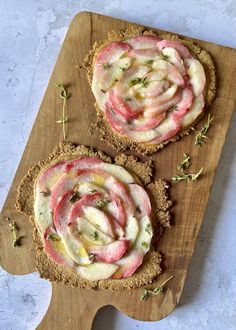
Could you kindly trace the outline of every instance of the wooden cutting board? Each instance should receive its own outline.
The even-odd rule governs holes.
[[[175,276],[168,284],[167,289],[162,295],[150,297],[145,303],[140,301],[141,289],[133,290],[131,296],[127,291],[113,292],[102,290],[86,290],[71,288],[61,284],[53,284],[53,291],[52,300],[48,311],[38,329],[90,329],[95,315],[98,309],[106,305],[113,305],[119,310],[136,319],[153,321],[162,319],[171,313],[179,301],[198,234],[203,218],[215,172],[234,108],[236,96],[235,90],[236,82],[236,50],[203,41],[195,40],[198,44],[212,55],[217,69],[217,96],[211,110],[214,120],[213,124],[209,131],[207,143],[199,149],[193,146],[195,133],[185,137],[178,142],[169,145],[161,151],[152,156],[156,166],[156,178],[163,178],[169,180],[176,172],[176,164],[181,161],[184,153],[190,154],[192,158],[191,172],[195,172],[204,166],[204,173],[201,180],[189,183],[183,182],[173,185],[171,191],[171,199],[176,202],[172,209],[174,224],[171,229],[166,229],[159,242],[159,248],[164,257],[164,271],[156,282],[155,286],[171,275]],[[100,141],[98,135],[88,136],[90,125],[95,119],[94,99],[86,79],[86,72],[79,68],[85,56],[91,48],[94,42],[106,37],[109,30],[116,29],[126,29],[131,23],[92,13],[86,12],[76,15],[70,26],[52,75],[41,106],[15,177],[3,208],[0,224],[0,265],[9,272],[15,274],[26,274],[34,271],[34,249],[32,243],[32,228],[27,218],[16,212],[14,207],[17,187],[19,182],[30,166],[45,158],[62,138],[62,127],[55,123],[61,115],[61,100],[58,95],[58,91],[54,86],[54,82],[61,81],[68,86],[68,90],[72,95],[68,102],[68,112],[70,119],[68,126],[68,139],[73,142],[92,146],[104,151],[113,156],[117,154],[104,143]],[[24,235],[21,247],[13,248],[11,243],[12,239],[6,217],[16,221],[20,229],[19,235]],[[206,120],[205,117],[198,127]]]

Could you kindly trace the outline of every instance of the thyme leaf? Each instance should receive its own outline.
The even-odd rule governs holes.
[[[20,243],[21,237],[18,237],[17,232],[18,234],[18,228],[15,222],[11,223],[13,224],[9,224],[10,228],[11,233],[12,231],[13,238],[13,242],[12,242],[14,247],[16,247],[20,245]]]
[[[164,290],[166,283],[170,281],[174,276],[171,276],[165,280],[160,286],[153,289],[142,288],[142,294],[140,298],[141,301],[146,301],[148,298],[150,294],[157,295],[161,294]]]
[[[142,78],[137,77],[129,81],[128,85],[131,87],[138,84],[141,84],[142,87],[146,87],[148,83],[147,78],[148,77],[144,77]]]
[[[55,242],[58,241],[60,241],[62,239],[59,237],[60,236],[55,233],[51,233],[47,236],[47,240],[51,240]]]
[[[176,106],[178,105],[176,105],[172,106],[169,110],[168,108],[168,113],[176,111],[178,107]]]
[[[177,165],[177,170],[180,170],[182,173],[182,171],[190,166],[191,159],[190,156],[184,153],[184,157],[182,161]]]
[[[197,173],[193,173],[189,174],[184,173],[180,175],[174,175],[171,179],[172,182],[176,183],[181,181],[185,181],[189,182],[190,181],[196,181],[200,176],[202,174],[203,168],[201,168]]]
[[[107,63],[103,63],[102,65],[104,70],[107,70],[111,68],[111,64]]]
[[[150,59],[145,62],[145,63],[149,65],[152,65],[154,61],[155,60]]]
[[[79,191],[75,191],[71,196],[69,200],[71,203],[75,203],[76,201],[80,199],[80,196],[78,192]]]
[[[98,191],[95,189],[90,189],[89,193],[90,191],[90,193],[94,193]]]
[[[59,82],[57,82],[56,84],[55,82],[55,87],[59,88],[60,90],[60,96],[63,100],[62,111],[62,118],[55,122],[62,125],[63,127],[63,136],[64,140],[66,139],[65,124],[68,120],[69,116],[66,116],[65,113],[65,109],[66,101],[70,98],[71,94],[68,94],[63,83]]]
[[[206,142],[203,140],[209,138],[206,135],[207,132],[213,119],[215,118],[210,116],[212,115],[209,112],[207,122],[202,126],[200,130],[197,134],[195,138],[194,146],[198,146],[199,147],[201,146]]]
[[[97,200],[96,206],[99,208],[103,208],[107,206],[108,202],[106,199],[102,199],[98,201]]]
[[[98,239],[98,235],[97,231],[94,231],[94,232],[90,234],[90,237],[95,241],[99,240]]]
[[[142,79],[140,78],[135,78],[131,80],[130,80],[128,84],[130,87],[136,85],[140,83]]]
[[[57,121],[56,122],[56,123],[60,124],[68,122],[69,116],[64,117],[66,118],[62,118]]]
[[[150,236],[151,234],[151,225],[152,224],[148,223],[145,228],[145,230]]]
[[[141,246],[147,249],[149,246],[147,242],[143,241],[141,242]]]
[[[169,58],[169,56],[164,54],[159,54],[160,58],[165,61],[167,61]]]
[[[147,77],[144,77],[141,82],[141,86],[144,87],[146,87],[148,84]]]

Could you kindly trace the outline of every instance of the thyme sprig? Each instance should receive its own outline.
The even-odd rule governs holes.
[[[131,87],[135,85],[140,84],[141,84],[142,87],[146,87],[148,83],[147,78],[148,77],[139,78],[141,77],[135,77],[134,79],[130,80],[128,84],[130,88]]]
[[[215,118],[210,116],[212,115],[209,112],[208,117],[208,119],[206,123],[202,126],[200,130],[197,134],[195,138],[194,146],[198,146],[199,147],[201,146],[206,142],[203,140],[209,138],[206,135],[207,132],[213,119]]]
[[[180,175],[174,175],[171,179],[172,182],[176,183],[182,181],[187,181],[187,182],[191,181],[195,181],[199,178],[202,173],[203,169],[203,167],[196,173],[190,173],[188,174],[184,173]]]
[[[182,161],[177,165],[177,170],[180,170],[181,172],[185,169],[189,167],[191,163],[191,157],[188,155],[184,153],[184,157]]]
[[[67,115],[66,117],[65,112],[66,101],[70,98],[71,94],[68,94],[63,83],[59,82],[57,82],[56,84],[55,82],[55,87],[59,88],[60,90],[60,96],[63,100],[62,113],[62,118],[56,121],[56,123],[61,124],[62,124],[63,130],[63,136],[64,140],[66,139],[65,124],[66,123],[68,122],[69,116]]]
[[[146,301],[148,298],[150,294],[157,295],[161,294],[164,290],[164,288],[167,282],[168,282],[175,276],[171,276],[165,280],[160,286],[153,289],[149,289],[143,288],[142,290],[142,294],[140,298],[141,301]]]
[[[13,241],[13,246],[16,247],[20,245],[20,243],[21,237],[18,237],[18,228],[15,222],[11,223],[13,224],[9,224],[10,228],[11,233],[12,231]]]

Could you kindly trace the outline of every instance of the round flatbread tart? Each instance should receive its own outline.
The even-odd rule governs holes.
[[[78,286],[95,286],[99,283],[104,287],[109,287],[111,283],[112,288],[121,287],[120,282],[131,283],[134,276],[138,279],[133,284],[142,282],[142,277],[150,283],[160,272],[160,255],[155,251],[154,242],[159,234],[161,224],[169,227],[169,214],[167,209],[171,205],[166,196],[166,183],[161,181],[144,186],[142,182],[150,182],[151,163],[139,163],[135,158],[122,155],[118,156],[115,163],[111,163],[111,159],[103,154],[94,152],[90,149],[80,146],[76,148],[72,144],[64,143],[54,153],[49,160],[32,169],[22,181],[18,191],[17,202],[17,209],[32,215],[32,220],[35,227],[35,241],[39,255],[36,259],[36,264],[42,276],[53,279],[56,264],[56,274],[64,275],[69,283]],[[152,262],[155,264],[150,273],[142,274],[143,266],[149,267]],[[48,259],[54,266],[48,268]],[[30,190],[33,195],[29,201],[28,197]],[[158,217],[158,212],[162,211],[162,219]],[[132,167],[123,166],[128,162]],[[115,285],[111,282],[119,281]],[[66,147],[67,152],[63,153]]]
[[[95,97],[98,116],[97,124],[103,137],[118,150],[131,149],[146,153],[151,153],[159,149],[169,142],[188,132],[189,128],[193,126],[202,115],[206,106],[211,103],[215,93],[215,75],[213,63],[209,55],[199,47],[189,41],[181,39],[173,35],[157,35],[151,32],[140,33],[140,29],[132,29],[122,35],[113,33],[103,42],[94,45],[94,49],[85,61],[85,65],[88,69],[88,75],[92,90]]]

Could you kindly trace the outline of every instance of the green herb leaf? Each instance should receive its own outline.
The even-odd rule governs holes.
[[[151,229],[151,225],[152,224],[148,223],[145,228],[145,231],[150,235],[151,235],[151,231],[152,227]]]
[[[128,85],[131,87],[132,86],[139,84],[141,84],[142,87],[146,87],[148,83],[147,78],[148,77],[138,78],[139,77],[135,78],[129,81]]]
[[[142,289],[142,294],[140,298],[141,301],[146,301],[149,295],[149,291],[146,289]]]
[[[90,237],[95,241],[99,240],[98,239],[98,235],[97,231],[94,231],[94,232],[90,234]]]
[[[142,79],[140,78],[135,78],[131,80],[130,80],[128,84],[130,87],[138,84],[141,83]]]
[[[184,157],[182,161],[177,165],[177,170],[180,170],[182,173],[182,171],[190,166],[191,160],[190,156],[184,153]]]
[[[96,193],[98,191],[96,189],[92,189],[88,192],[92,193]]]
[[[80,199],[80,195],[79,195],[78,191],[75,191],[72,196],[71,196],[69,200],[71,203],[75,203],[76,201]]]
[[[162,286],[160,287],[158,287],[153,290],[154,295],[155,294],[159,294],[163,292],[164,287]]]
[[[197,134],[195,138],[194,146],[196,146],[200,147],[201,146],[206,142],[203,140],[209,138],[206,135],[207,132],[213,119],[215,118],[210,116],[212,115],[209,113],[207,122],[202,126],[200,130]]]
[[[152,65],[154,61],[155,60],[150,59],[145,62],[145,63],[149,65]]]
[[[102,199],[98,201],[97,200],[96,206],[99,208],[103,208],[107,206],[108,202],[106,199]]]
[[[144,77],[141,82],[141,86],[144,87],[146,87],[148,84],[147,77]]]
[[[126,96],[125,101],[128,102],[132,101],[132,98],[131,97],[127,97]]]
[[[164,54],[159,54],[160,58],[165,61],[167,61],[169,58],[169,56]]]
[[[12,243],[14,247],[16,247],[20,245],[20,241],[22,237],[17,237],[18,229],[18,227],[14,221],[12,224],[9,224],[10,230],[11,231],[13,236],[13,240]]]
[[[68,116],[64,118],[59,119],[61,120],[56,121],[56,123],[61,124],[68,122],[69,116]]]
[[[54,233],[50,233],[47,237],[48,240],[56,241],[60,241],[61,239],[58,234]]]
[[[168,108],[168,113],[170,113],[176,111],[178,107],[176,106],[178,105],[176,105],[172,106],[169,110]]]
[[[107,70],[111,68],[111,64],[107,63],[103,63],[102,65],[104,70]]]
[[[143,241],[141,242],[141,246],[147,249],[149,246],[147,242]]]

